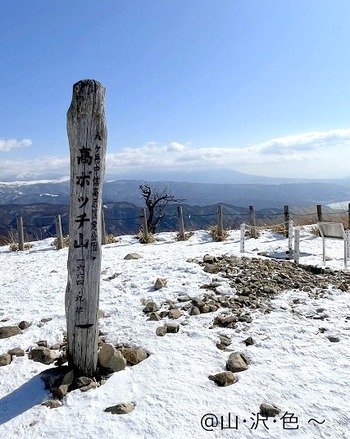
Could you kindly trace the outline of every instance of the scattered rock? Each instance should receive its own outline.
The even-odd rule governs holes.
[[[186,302],[191,300],[191,298],[187,295],[180,295],[180,297],[179,295],[177,299],[178,301],[179,302]]]
[[[57,356],[57,354],[55,351],[51,350],[46,347],[42,346],[37,346],[39,347],[33,348],[30,352],[30,357],[33,361],[42,363],[47,365],[52,363],[56,360]]]
[[[48,347],[48,344],[46,340],[41,340],[37,342],[38,347],[39,346]]]
[[[45,370],[45,371],[41,372],[41,378],[45,385],[45,389],[49,390],[51,393],[63,383],[67,384],[71,381],[64,377],[72,376],[73,371],[67,366],[60,366]]]
[[[273,417],[280,413],[281,409],[279,409],[276,405],[272,404],[264,403],[260,405],[260,414],[264,416],[271,417]]]
[[[250,346],[255,344],[255,343],[254,339],[250,336],[244,340],[243,343],[245,343],[246,346]]]
[[[200,313],[200,311],[198,307],[197,306],[193,306],[191,309],[190,314],[191,315],[193,316],[201,314]]]
[[[21,321],[18,326],[21,330],[24,330],[30,327],[31,325],[31,323],[27,321]]]
[[[49,400],[42,403],[41,405],[45,406],[51,409],[58,408],[63,406],[63,403],[59,400],[55,399],[53,400]]]
[[[8,338],[22,333],[21,329],[17,326],[2,326],[4,327],[0,327],[0,339]]]
[[[149,356],[147,351],[144,349],[137,347],[133,348],[131,347],[129,348],[123,348],[121,351],[128,364],[133,365],[134,365],[138,364],[144,360]]]
[[[167,280],[163,278],[157,278],[155,282],[154,287],[157,291],[158,290],[166,286],[167,282]]]
[[[159,306],[154,302],[152,301],[148,301],[150,302],[147,302],[143,310],[144,313],[153,313],[159,310]]]
[[[179,332],[179,330],[180,326],[178,324],[174,323],[167,323],[166,325],[167,333],[175,333]]]
[[[166,326],[162,326],[157,328],[156,329],[156,335],[159,336],[165,336],[165,335],[167,332],[167,328]]]
[[[182,316],[182,315],[181,311],[176,308],[172,308],[174,309],[170,309],[168,314],[168,318],[173,319],[177,319]]]
[[[226,371],[213,375],[209,375],[209,379],[213,381],[219,386],[223,387],[231,385],[237,382],[238,378],[230,371]]]
[[[157,321],[161,320],[161,319],[160,315],[155,312],[151,312],[153,313],[150,313],[148,320],[149,321]]]
[[[53,392],[52,392],[55,397],[59,399],[63,399],[66,395],[68,392],[69,386],[66,384],[61,384],[59,387],[54,389]]]
[[[227,370],[233,372],[238,372],[243,371],[248,369],[249,365],[248,361],[244,355],[238,352],[235,352],[231,353],[228,360],[227,359],[226,368]]]
[[[109,407],[104,410],[106,412],[108,412],[112,414],[127,414],[131,412],[135,409],[135,404],[130,402],[128,403],[124,403]]]
[[[137,253],[131,253],[127,254],[124,258],[124,260],[133,260],[142,258],[142,256]]]
[[[327,336],[327,337],[330,342],[339,342],[340,340],[340,338],[336,336],[332,335],[331,335]]]
[[[8,354],[1,354],[0,357],[0,367],[5,366],[10,364],[12,359],[11,355],[7,353]]]
[[[98,354],[98,359],[100,364],[105,368],[113,372],[117,372],[126,368],[126,360],[120,351],[118,350],[112,345],[108,343],[103,343],[100,350]]]
[[[8,351],[8,354],[12,355],[10,356],[12,357],[16,356],[17,357],[21,357],[25,355],[25,354],[24,350],[18,347],[16,348],[14,348]]]

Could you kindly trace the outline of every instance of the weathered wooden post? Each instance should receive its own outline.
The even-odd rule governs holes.
[[[56,236],[57,240],[57,247],[58,249],[62,249],[63,247],[63,237],[62,228],[61,215],[57,215],[55,219]]]
[[[300,230],[299,228],[295,228],[294,233],[294,262],[297,264],[299,264],[300,250],[299,246],[300,242]]]
[[[348,228],[350,231],[350,203],[348,203]]]
[[[102,235],[101,240],[101,244],[103,245],[107,244],[107,236],[105,220],[104,211],[103,206],[101,206],[101,231]]]
[[[317,205],[317,214],[318,222],[322,222],[323,220],[322,209],[322,205]]]
[[[284,214],[285,232],[285,237],[288,238],[289,236],[289,222],[290,220],[289,207],[290,206],[286,205],[284,207]]]
[[[243,253],[245,252],[245,225],[243,222],[240,226],[240,252]]]
[[[18,247],[19,251],[24,251],[24,235],[23,220],[22,216],[21,216],[17,218],[17,222],[18,240]]]
[[[256,219],[254,206],[249,206],[249,211],[251,230],[251,237],[253,238],[257,238],[256,227]]]
[[[69,231],[70,240],[68,260],[68,279],[66,291],[67,351],[67,356],[70,366],[79,374],[87,376],[93,376],[97,367],[98,353],[98,317],[101,262],[101,226],[102,186],[104,177],[107,133],[104,104],[105,100],[105,88],[98,82],[94,80],[83,80],[74,84],[72,102],[67,114],[67,130],[70,148],[71,168],[70,214]]]
[[[222,205],[219,205],[217,208],[217,213],[218,231],[218,235],[219,237],[223,237],[223,209]]]
[[[179,232],[179,236],[180,240],[185,240],[185,235],[184,222],[183,215],[182,206],[177,206],[178,220]]]

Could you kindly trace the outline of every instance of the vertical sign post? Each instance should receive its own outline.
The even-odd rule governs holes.
[[[102,232],[101,228],[102,196],[102,189],[104,174],[107,137],[107,131],[104,106],[105,100],[105,88],[98,82],[94,80],[81,80],[73,86],[73,95],[71,105],[67,114],[67,130],[70,149],[71,173],[70,208],[69,233],[70,241],[68,259],[68,279],[65,298],[67,327],[67,355],[70,366],[80,375],[93,376],[97,368],[98,350],[98,317],[101,263],[101,246]]]

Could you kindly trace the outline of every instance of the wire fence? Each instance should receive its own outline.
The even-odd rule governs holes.
[[[341,222],[346,229],[350,229],[350,209],[334,211],[319,205],[315,209],[301,210],[289,210],[289,206],[284,206],[284,210],[268,209],[261,209],[257,212],[252,205],[244,212],[243,207],[239,212],[233,206],[212,206],[212,211],[207,213],[198,213],[198,209],[204,210],[204,208],[189,206],[182,206],[183,223],[186,231],[207,229],[216,225],[226,230],[234,230],[239,229],[242,223],[251,224],[252,230],[260,228],[269,228],[288,234],[288,223],[291,219],[295,225],[299,226],[316,223],[320,221]],[[7,224],[0,224],[0,245],[12,241],[16,241],[18,236],[17,225],[18,216],[23,217],[25,241],[38,240],[56,236],[56,221],[57,215],[61,216],[62,231],[64,235],[69,235],[69,214],[68,209],[57,211],[52,215],[40,215],[36,212],[26,212],[22,209],[19,215],[13,215]],[[126,211],[116,207],[112,208],[107,206],[104,210],[104,228],[107,234],[117,235],[137,234],[142,226],[142,209],[135,207]],[[175,205],[169,210],[164,212],[157,231],[161,232],[165,231],[174,232],[178,230],[179,216]],[[221,209],[221,219],[217,216]]]

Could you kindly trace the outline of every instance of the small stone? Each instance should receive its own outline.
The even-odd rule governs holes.
[[[156,335],[159,336],[165,336],[165,335],[167,332],[167,327],[165,326],[161,326],[156,329]]]
[[[131,253],[127,254],[124,258],[124,260],[133,260],[142,258],[142,256],[137,253]]]
[[[180,295],[177,300],[180,302],[186,302],[191,300],[191,298],[187,295]]]
[[[166,326],[167,333],[175,333],[179,332],[179,330],[180,326],[178,324],[174,323],[168,323]]]
[[[116,372],[125,369],[126,365],[126,360],[120,351],[119,351],[112,345],[108,343],[103,343],[98,354],[98,359],[100,364],[107,369]]]
[[[260,405],[260,414],[264,416],[271,417],[273,417],[280,413],[281,409],[279,409],[276,405],[272,404],[264,403]]]
[[[30,327],[31,325],[31,323],[27,321],[21,321],[18,326],[21,330],[24,330]]]
[[[249,366],[247,359],[243,356],[245,355],[238,353],[240,352],[235,352],[231,353],[228,360],[226,364],[226,369],[229,371],[234,372],[238,372],[242,371],[247,370]]]
[[[151,312],[153,313],[150,313],[149,318],[146,320],[151,321],[157,321],[161,320],[161,319],[160,315],[155,312]]]
[[[167,280],[163,278],[157,278],[155,282],[154,287],[157,291],[158,290],[166,286],[167,282]]]
[[[38,341],[37,344],[39,346],[47,347],[48,345],[47,341],[45,340],[40,340],[42,341]]]
[[[230,371],[225,371],[227,372],[222,372],[215,375],[210,375],[209,378],[210,380],[214,381],[217,385],[221,387],[225,387],[233,384],[237,382],[238,378]]]
[[[86,392],[90,390],[94,389],[98,387],[97,382],[93,380],[91,380],[91,381],[88,385],[80,387],[80,391],[82,392]]]
[[[228,337],[224,335],[219,335],[220,343],[224,345],[224,346],[228,346],[230,345],[232,341],[231,338]]]
[[[25,355],[25,353],[23,349],[19,348],[14,348],[8,351],[9,352],[7,353],[11,355],[11,357],[17,356],[15,357],[21,357]]]
[[[4,327],[0,327],[0,339],[8,338],[16,335],[21,334],[21,329],[17,326],[2,326]]]
[[[95,381],[93,379],[85,376],[80,376],[82,377],[78,377],[75,381],[75,385],[78,389],[82,387],[88,386],[91,382]]]
[[[245,343],[246,346],[250,346],[255,344],[255,342],[251,336],[250,336],[244,340],[243,343]]]
[[[121,352],[124,357],[129,364],[134,365],[138,364],[144,360],[148,358],[148,354],[146,350],[139,348],[135,347],[137,348],[123,348]]]
[[[151,301],[149,302],[147,302],[143,310],[144,313],[148,313],[155,312],[159,310],[159,307],[155,302]]]
[[[56,398],[61,399],[68,393],[69,386],[66,384],[61,384],[58,388],[54,389],[53,390],[53,394]]]
[[[135,409],[135,404],[133,403],[123,403],[117,405],[106,408],[104,411],[113,414],[127,414],[131,412]]]
[[[181,311],[176,308],[174,308],[170,310],[169,309],[168,318],[173,319],[177,319],[182,316],[182,315]]]
[[[191,309],[190,314],[191,315],[193,316],[201,314],[200,313],[200,311],[198,307],[197,306],[193,306]]]
[[[57,356],[56,352],[51,350],[46,347],[42,346],[38,346],[37,348],[33,348],[30,352],[30,357],[33,361],[42,363],[47,365],[52,363],[56,360]]]
[[[207,254],[205,256],[204,254],[203,261],[205,263],[214,264],[217,260],[218,259],[214,256]]]
[[[328,336],[327,337],[330,342],[339,342],[340,340],[340,338],[336,336],[330,335]]]
[[[63,404],[60,400],[56,399],[52,400],[49,400],[42,403],[41,405],[45,406],[51,409],[58,408],[63,406]]]
[[[0,355],[0,367],[5,366],[10,364],[12,359],[11,355],[7,353],[8,354],[4,354]]]

